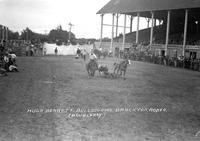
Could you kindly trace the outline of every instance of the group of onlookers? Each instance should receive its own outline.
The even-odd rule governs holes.
[[[120,57],[123,58],[128,58],[132,60],[143,61],[151,63],[163,65],[182,68],[193,70],[196,71],[200,71],[200,59],[196,59],[192,58],[193,57],[187,58],[182,56],[172,57],[162,55],[158,55],[147,53],[142,52],[138,53],[127,53]]]
[[[86,50],[87,49],[83,49],[77,48],[76,54],[76,58],[82,57],[84,60],[85,62],[86,58],[86,57],[88,53]]]
[[[0,76],[7,76],[7,72],[18,72],[18,68],[16,62],[16,56],[12,51],[11,49],[7,48],[6,47],[6,42],[4,39],[0,45]]]
[[[34,56],[40,53],[41,51],[42,53],[42,48],[32,44],[26,44],[25,53],[26,56]]]

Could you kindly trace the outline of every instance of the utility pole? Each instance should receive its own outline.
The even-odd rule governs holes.
[[[28,35],[29,37],[28,33],[29,35],[28,31],[29,32],[27,27],[26,32],[26,39],[28,42]]]
[[[69,28],[69,41],[71,44],[71,40],[70,42],[71,38],[71,32],[72,26],[74,26],[71,22],[67,25],[71,26]]]

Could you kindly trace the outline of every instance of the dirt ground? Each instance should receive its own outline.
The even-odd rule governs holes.
[[[85,62],[81,59],[76,59],[72,56],[47,56],[43,57],[19,57],[17,61],[20,73],[11,73],[6,77],[0,77],[0,141],[200,141],[200,73],[181,69],[168,67],[141,62],[132,61],[127,71],[126,80],[119,78],[112,79],[100,77],[97,72],[94,78],[88,78],[85,68]],[[113,58],[100,59],[98,63],[108,65],[109,71],[113,70],[112,64],[117,60]]]

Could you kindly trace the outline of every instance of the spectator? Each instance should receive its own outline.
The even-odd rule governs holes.
[[[28,44],[26,47],[26,56],[30,56],[29,55],[30,48]]]
[[[46,55],[47,50],[45,46],[43,49],[43,55]]]
[[[37,48],[38,47],[34,46],[34,53],[36,56],[37,52]]]
[[[30,56],[33,56],[34,54],[34,49],[32,47],[30,50]]]
[[[84,49],[82,53],[84,61],[86,60],[86,57],[87,53],[85,49]]]
[[[55,53],[56,56],[58,52],[57,46],[54,51]]]
[[[13,64],[9,66],[9,72],[19,72],[18,69],[17,65],[15,64]]]
[[[5,52],[5,48],[4,44],[0,44],[0,60],[4,60],[3,59]]]
[[[102,48],[100,46],[99,51],[101,51],[102,54]]]
[[[77,55],[79,58],[81,51],[78,47],[77,51]]]
[[[9,58],[8,53],[6,53],[3,60],[4,62],[4,67],[6,71],[9,71],[10,62]]]
[[[12,62],[15,63],[16,63],[16,60],[17,56],[13,53],[8,55]]]

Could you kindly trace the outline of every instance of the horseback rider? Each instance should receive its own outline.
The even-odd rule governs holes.
[[[97,57],[94,53],[92,49],[91,52],[89,56],[89,61],[90,62],[86,63],[86,68],[89,75],[90,76],[94,76],[95,72],[98,68]]]
[[[97,56],[95,55],[93,51],[91,51],[90,58],[89,56],[90,61],[96,61],[97,60]]]
[[[89,62],[96,64],[98,66],[97,60],[97,56],[95,54],[93,50],[91,50],[91,52],[89,56],[90,61]]]

